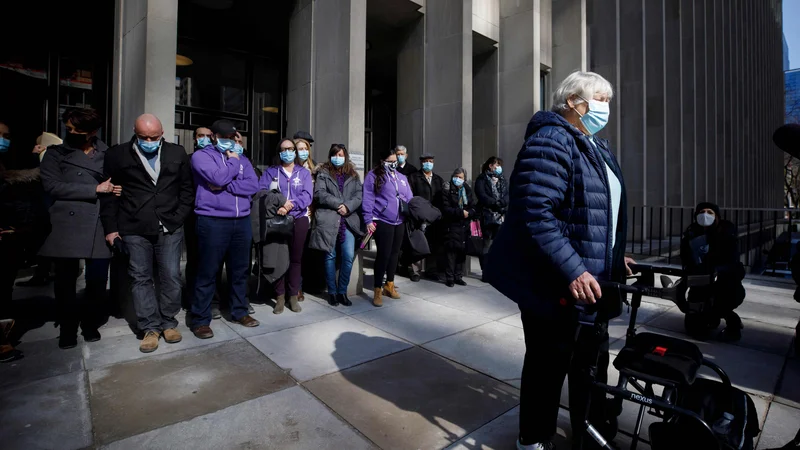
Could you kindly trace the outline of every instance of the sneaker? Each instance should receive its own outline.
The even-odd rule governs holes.
[[[248,303],[248,314],[255,314],[255,310],[252,305]]]
[[[516,442],[516,446],[517,450],[554,450],[556,449],[555,445],[551,442],[530,444],[531,445],[523,445],[519,439]]]
[[[217,307],[213,307],[212,305],[211,311],[212,319],[217,320],[215,319],[219,319],[222,317],[220,309]]]

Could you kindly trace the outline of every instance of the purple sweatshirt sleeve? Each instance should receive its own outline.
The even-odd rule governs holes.
[[[403,200],[409,203],[414,196],[412,191],[410,187],[410,184],[406,176],[398,173],[398,175],[405,179],[405,184],[401,186],[400,195]]]
[[[365,178],[363,188],[362,210],[365,224],[373,223],[374,219],[373,213],[375,201],[374,187],[375,183],[375,176],[374,172],[370,171]]]
[[[263,172],[258,184],[258,190],[269,190],[270,185],[275,175],[274,174],[273,167],[269,167]]]
[[[303,169],[302,187],[299,191],[295,191],[296,197],[292,199],[294,206],[294,210],[301,211],[306,210],[311,205],[313,198],[313,185],[311,173],[305,169]]]
[[[198,151],[193,154],[192,159],[192,170],[204,181],[218,187],[226,187],[235,178],[239,171],[238,159],[232,158],[226,161],[224,166],[221,167],[213,158],[218,155],[211,156],[208,152],[202,151]]]
[[[239,160],[239,162],[243,167],[243,171],[227,186],[226,190],[235,195],[245,197],[250,197],[256,193],[259,189],[259,181],[250,162],[247,158],[242,156]]]

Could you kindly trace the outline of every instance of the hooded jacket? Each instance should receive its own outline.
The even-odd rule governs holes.
[[[626,200],[624,183],[620,168],[606,141],[595,137],[596,146],[579,130],[556,112],[543,111],[535,114],[528,125],[524,143],[518,155],[509,185],[510,199],[508,213],[489,252],[485,275],[494,287],[524,308],[542,316],[551,316],[558,313],[563,298],[568,297],[568,285],[586,270],[598,279],[621,281],[625,273],[624,259],[626,220]],[[606,164],[610,167],[622,185],[617,230],[612,230],[611,196]],[[617,238],[612,249],[612,232]]]
[[[259,182],[259,190],[270,190],[270,185],[275,177],[278,179],[278,190],[293,203],[294,207],[289,213],[295,220],[299,219],[308,215],[308,209],[312,202],[313,198],[313,184],[311,172],[299,165],[295,165],[290,178],[286,173],[282,166],[271,166],[264,172]]]
[[[398,225],[403,223],[404,219],[399,210],[399,199],[409,203],[414,196],[412,193],[408,180],[405,175],[395,171],[396,178],[391,176],[388,172],[384,175],[384,182],[379,193],[376,196],[375,189],[375,183],[376,177],[374,170],[369,172],[364,181],[363,201],[362,208],[365,225],[378,221],[391,225]]]
[[[209,145],[193,153],[191,161],[194,181],[196,187],[195,210],[196,215],[225,218],[237,218],[249,216],[251,207],[251,198],[259,189],[259,183],[251,163],[243,154],[238,158],[228,158],[217,150],[213,145]],[[221,190],[212,189],[212,186],[221,188]]]

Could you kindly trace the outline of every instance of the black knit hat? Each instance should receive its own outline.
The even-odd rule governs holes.
[[[302,139],[306,141],[310,144],[313,144],[314,140],[308,131],[298,131],[294,134],[293,139]]]
[[[710,209],[714,212],[716,217],[720,217],[720,210],[719,206],[713,203],[709,202],[702,202],[697,205],[695,212],[697,215],[701,211],[705,209]]]

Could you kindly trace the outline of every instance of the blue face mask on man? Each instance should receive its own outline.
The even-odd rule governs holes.
[[[432,171],[434,167],[434,163],[432,162],[423,162],[422,165],[423,171],[428,173],[432,172]]]
[[[203,136],[197,140],[197,148],[200,149],[204,148],[212,143],[208,136]]]
[[[215,147],[222,153],[233,150],[236,144],[235,140],[231,139],[222,138],[218,138]]]
[[[153,141],[148,141],[138,138],[137,143],[139,148],[145,153],[152,153],[157,152],[161,144],[161,140]]]
[[[10,140],[6,138],[2,137],[0,137],[0,153],[4,153],[8,151],[10,146]]]
[[[294,162],[296,158],[296,153],[293,149],[288,151],[282,151],[280,154],[280,158],[283,163],[288,164]]]
[[[406,156],[404,155],[397,155],[397,160],[398,164],[402,165],[405,164],[406,160]]]
[[[464,180],[458,177],[453,177],[452,180],[453,184],[457,187],[461,187],[464,183]]]
[[[331,159],[331,163],[332,163],[334,167],[341,167],[344,165],[345,161],[345,157],[343,156],[332,156]]]
[[[304,161],[308,160],[309,156],[309,151],[307,150],[298,150],[297,154],[300,161]]]
[[[590,108],[584,116],[579,113],[581,121],[591,136],[594,135],[604,128],[608,122],[610,114],[610,107],[608,102],[597,101],[593,99],[589,100],[584,99]]]

